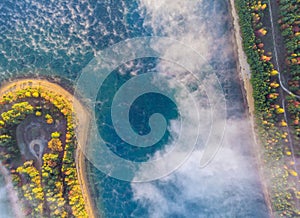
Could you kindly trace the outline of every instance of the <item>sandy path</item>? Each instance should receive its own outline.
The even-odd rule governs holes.
[[[259,138],[255,131],[254,102],[253,95],[253,91],[251,83],[250,84],[251,72],[250,67],[247,61],[247,57],[243,49],[242,41],[241,32],[239,24],[239,18],[235,7],[234,0],[230,0],[231,14],[233,22],[234,28],[234,47],[237,63],[237,69],[244,86],[244,97],[247,101],[249,113],[249,117],[251,122],[251,126],[254,144],[255,155],[257,156],[258,165],[260,177],[266,203],[268,207],[269,211],[271,217],[275,217],[272,210],[272,206],[270,198],[270,194],[268,189],[266,179],[263,174],[264,170],[263,156],[262,158],[261,153],[262,146],[259,142]]]
[[[92,197],[88,187],[87,174],[85,164],[85,157],[81,150],[79,148],[76,152],[76,165],[78,173],[78,179],[81,186],[81,188],[83,191],[83,197],[85,202],[88,206],[86,208],[88,215],[89,218],[95,218],[97,213],[96,213],[95,209],[96,209],[92,200]]]
[[[78,178],[81,188],[85,202],[86,209],[88,214],[88,217],[91,218],[95,217],[94,211],[95,208],[89,191],[88,184],[86,177],[85,169],[86,169],[84,162],[85,156],[78,152],[81,146],[85,146],[87,141],[87,132],[88,132],[90,116],[88,111],[84,107],[72,94],[60,86],[56,84],[50,82],[46,80],[36,79],[21,79],[12,82],[6,83],[1,85],[0,90],[0,96],[2,96],[6,93],[12,91],[23,89],[30,86],[35,88],[42,87],[47,90],[63,96],[69,101],[73,103],[73,108],[76,108],[76,117],[78,124],[76,129],[78,143],[80,145],[76,152],[76,158],[75,158],[78,176]],[[15,208],[15,202],[12,206]]]

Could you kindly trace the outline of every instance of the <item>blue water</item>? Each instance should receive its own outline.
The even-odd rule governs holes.
[[[131,183],[109,177],[87,162],[87,169],[99,215],[107,217],[244,217],[269,217],[264,200],[256,167],[256,160],[251,152],[253,142],[249,134],[250,129],[236,67],[231,39],[232,27],[228,9],[228,1],[223,0],[201,1],[163,1],[159,2],[122,0],[111,1],[81,0],[0,0],[0,81],[16,76],[43,75],[62,78],[75,83],[83,69],[96,54],[97,52],[123,40],[135,37],[160,35],[181,40],[201,53],[213,68],[219,79],[226,95],[227,105],[227,118],[230,125],[226,134],[224,146],[210,165],[203,170],[196,167],[198,159],[197,150],[184,165],[172,174],[159,180],[146,183]],[[162,139],[156,145],[146,148],[138,148],[122,141],[111,125],[110,106],[114,95],[121,85],[131,78],[130,71],[136,71],[139,75],[155,69],[160,61],[154,58],[143,58],[135,61],[131,68],[125,69],[123,64],[106,79],[98,94],[97,100],[102,103],[96,104],[95,111],[100,134],[105,140],[109,149],[120,157],[137,162],[147,161],[156,152],[162,149],[173,140],[171,132],[167,131]],[[154,112],[163,114],[168,123],[180,117],[177,106],[163,95],[149,93],[135,100],[130,112],[130,122],[134,131],[144,135],[151,131],[147,121]],[[211,46],[205,50],[206,41]]]
[[[145,58],[137,60],[135,65],[141,65],[140,69],[133,69],[137,67],[130,68],[127,72],[124,69],[124,75],[120,74],[121,67],[112,72],[102,85],[98,93],[97,100],[98,104],[96,104],[96,116],[100,133],[103,139],[106,141],[107,145],[114,153],[123,158],[134,161],[146,161],[149,159],[149,155],[153,155],[157,151],[163,148],[166,143],[167,145],[171,136],[168,130],[160,141],[154,145],[146,148],[133,146],[123,141],[114,130],[112,120],[110,115],[112,102],[115,94],[122,85],[131,78],[130,73],[132,71],[137,71],[138,75],[145,73],[150,70],[153,70],[156,61],[155,58]],[[155,113],[161,113],[168,121],[176,119],[179,117],[176,104],[164,95],[155,93],[148,93],[141,96],[134,101],[130,109],[129,118],[133,129],[141,135],[147,135],[151,130],[148,121],[150,116]]]

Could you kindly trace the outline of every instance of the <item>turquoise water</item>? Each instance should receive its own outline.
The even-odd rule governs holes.
[[[223,146],[210,165],[202,169],[198,168],[200,152],[205,143],[205,137],[199,139],[194,152],[182,166],[171,174],[155,181],[144,183],[135,183],[123,181],[113,178],[102,172],[89,163],[87,165],[90,183],[98,209],[98,214],[107,217],[269,217],[257,172],[256,160],[252,154],[253,142],[251,138],[249,121],[246,116],[246,110],[238,77],[231,38],[232,30],[228,1],[223,0],[201,1],[192,0],[184,1],[173,0],[157,1],[142,1],[119,0],[115,1],[77,0],[60,1],[56,0],[1,0],[0,5],[0,80],[16,76],[37,75],[59,76],[75,84],[85,66],[95,57],[97,52],[123,40],[135,37],[148,36],[167,36],[183,42],[200,53],[212,67],[221,82],[227,100],[227,126]],[[153,146],[146,148],[135,147],[123,141],[116,133],[112,125],[110,110],[112,99],[122,84],[134,77],[131,73],[135,72],[140,75],[153,70],[165,69],[164,61],[154,58],[143,58],[132,62],[122,64],[106,79],[97,96],[95,111],[99,132],[106,142],[106,146],[115,154],[130,161],[141,162],[147,161],[161,150],[165,149],[174,139],[174,130],[170,127],[173,121],[180,118],[178,107],[169,99],[156,93],[149,93],[136,99],[130,111],[130,122],[133,130],[143,136],[151,131],[147,121],[153,113],[160,113],[164,115],[169,127],[160,141]],[[174,53],[179,59],[186,56],[179,51],[166,47],[166,52]],[[208,105],[206,97],[200,96],[198,100],[204,107]],[[189,87],[196,94],[199,87]],[[201,60],[187,60],[197,63]],[[184,129],[188,132],[193,130]]]

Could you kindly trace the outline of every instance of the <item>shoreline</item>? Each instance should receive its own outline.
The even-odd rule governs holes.
[[[79,148],[76,152],[76,157],[75,155],[77,172],[81,172],[78,174],[79,185],[80,184],[83,195],[83,197],[86,205],[87,204],[88,205],[86,208],[88,215],[89,218],[96,218],[95,206],[94,205],[92,202],[90,189],[88,183],[87,178],[85,161],[85,157],[83,153]]]
[[[78,143],[78,147],[75,152],[75,162],[77,170],[78,179],[81,189],[83,197],[85,201],[85,207],[89,217],[93,218],[96,217],[94,212],[95,207],[92,202],[91,195],[88,184],[85,172],[86,167],[85,166],[84,155],[79,155],[80,153],[82,154],[80,147],[85,145],[87,141],[87,134],[89,123],[89,113],[79,100],[74,97],[71,93],[64,88],[58,84],[49,81],[45,79],[29,78],[24,79],[18,79],[7,82],[2,82],[0,89],[0,94],[1,96],[6,93],[14,90],[20,88],[29,87],[39,87],[41,86],[48,90],[63,96],[71,103],[74,109],[75,107],[77,112],[80,112],[75,115],[77,120],[79,121],[80,125],[77,125],[78,130],[76,132]],[[7,179],[7,175],[3,175],[6,181]],[[11,202],[14,209],[15,204]]]
[[[233,32],[232,41],[233,39],[234,52],[236,57],[237,69],[240,80],[242,82],[243,94],[247,107],[247,114],[250,120],[253,141],[254,143],[253,149],[256,156],[257,164],[258,171],[264,197],[269,213],[270,217],[274,217],[272,206],[271,202],[269,189],[267,187],[267,181],[264,176],[263,172],[265,168],[262,157],[261,152],[262,147],[259,141],[259,137],[255,130],[255,116],[254,112],[255,110],[254,106],[253,91],[252,86],[250,81],[251,77],[251,72],[249,64],[248,64],[246,55],[243,49],[242,38],[239,23],[239,17],[236,10],[234,0],[229,0],[230,11],[230,15],[232,19],[233,25]]]

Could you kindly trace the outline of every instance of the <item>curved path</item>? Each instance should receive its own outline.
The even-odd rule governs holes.
[[[274,54],[276,66],[277,69],[279,74],[278,75],[281,88],[286,92],[291,95],[297,98],[298,99],[300,99],[300,95],[297,95],[292,92],[284,85],[281,77],[281,73],[280,66],[278,62],[278,51],[276,42],[275,38],[275,34],[274,25],[273,16],[272,5],[270,0],[268,0],[270,20],[272,29],[272,38],[274,50]]]
[[[278,71],[278,75],[280,86],[282,90],[290,95],[295,97],[300,100],[300,96],[295,94],[288,89],[284,84],[284,82],[282,79],[281,71],[280,66],[278,60],[278,46],[276,42],[275,35],[275,29],[273,18],[272,4],[270,0],[268,0],[269,11],[272,33],[271,32],[272,37],[274,52],[275,61],[276,67]],[[295,154],[294,149],[295,151],[293,140],[291,136],[291,132],[290,127],[288,123],[287,110],[285,104],[285,97],[283,94],[282,99],[282,106],[284,110],[284,118],[287,124],[287,125],[286,129],[288,133],[288,137],[289,145],[292,155],[292,158],[295,164],[293,166],[294,170],[299,174],[296,177],[298,181],[300,181],[300,179],[299,175],[300,171],[298,170],[297,165],[299,164],[295,156]],[[300,203],[298,198],[296,202],[298,209],[300,204]],[[298,183],[297,181],[296,186],[299,190],[299,182]]]
[[[76,121],[81,125],[77,125],[76,130],[76,134],[79,145],[76,152],[76,158],[75,158],[77,170],[78,178],[81,188],[87,212],[89,218],[95,218],[95,209],[90,193],[88,186],[88,182],[86,178],[84,162],[85,155],[78,155],[82,153],[79,148],[86,145],[87,137],[87,133],[89,125],[90,116],[89,113],[83,105],[69,92],[63,88],[59,85],[50,82],[46,80],[38,79],[21,79],[6,83],[1,84],[0,92],[0,96],[2,96],[6,93],[14,91],[28,87],[32,87],[37,88],[41,87],[44,89],[65,97],[65,99],[71,103],[73,107],[72,109],[76,108],[77,113],[76,114]]]

